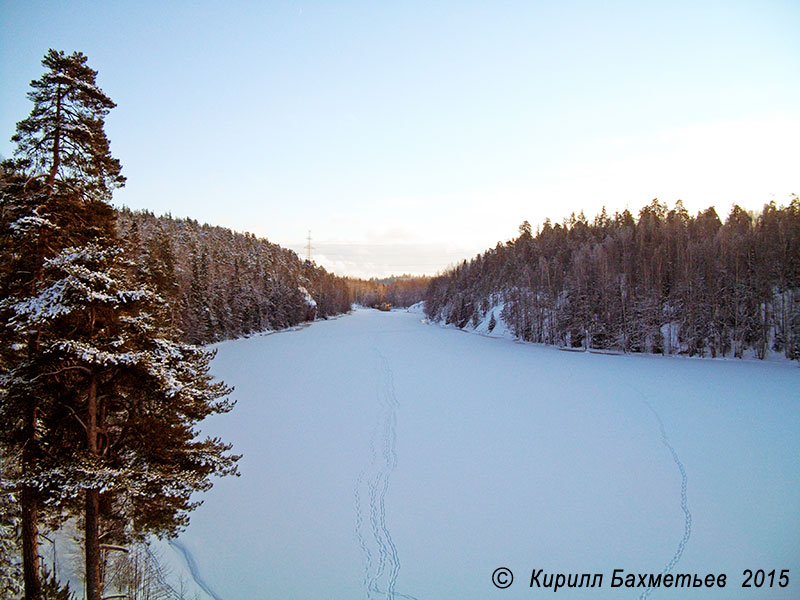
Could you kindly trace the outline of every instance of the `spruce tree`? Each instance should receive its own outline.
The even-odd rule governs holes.
[[[45,264],[47,286],[36,296],[15,305],[11,325],[18,329],[34,328],[44,333],[41,346],[43,377],[58,391],[51,433],[72,450],[43,463],[27,477],[37,486],[56,487],[62,494],[59,505],[72,508],[83,495],[84,507],[87,600],[101,597],[100,538],[122,544],[149,534],[170,535],[188,523],[188,513],[196,506],[189,500],[192,493],[210,488],[209,475],[234,473],[236,457],[228,453],[230,447],[215,439],[196,440],[196,423],[210,414],[228,411],[233,405],[224,398],[229,391],[222,383],[213,383],[207,371],[211,355],[199,348],[174,341],[178,334],[164,326],[166,305],[158,295],[133,283],[133,267],[120,257],[120,248],[89,245],[82,248],[68,248]]]
[[[0,188],[0,317],[2,340],[0,347],[0,439],[4,454],[18,477],[15,495],[20,505],[20,525],[25,594],[26,599],[41,599],[41,585],[38,550],[39,527],[43,500],[51,493],[55,494],[57,490],[38,488],[25,478],[52,451],[47,440],[48,416],[52,413],[53,399],[39,375],[41,371],[40,332],[35,329],[23,330],[10,327],[14,303],[34,295],[42,279],[44,261],[64,240],[64,230],[58,226],[54,214],[49,210],[61,200],[49,192],[41,181],[32,180],[15,173],[5,173]]]

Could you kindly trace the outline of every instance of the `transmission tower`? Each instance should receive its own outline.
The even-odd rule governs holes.
[[[311,233],[308,229],[307,242],[306,248],[307,252],[307,261],[311,262],[312,258],[312,250],[313,248],[311,244]]]

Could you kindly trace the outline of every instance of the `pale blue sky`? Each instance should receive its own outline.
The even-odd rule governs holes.
[[[250,231],[302,252],[310,228],[317,261],[338,273],[367,276],[401,272],[430,273],[513,237],[523,218],[537,226],[546,216],[559,222],[572,211],[637,210],[655,196],[671,205],[680,197],[692,212],[713,204],[724,217],[733,201],[756,210],[771,199],[784,204],[800,189],[800,2],[300,2],[27,2],[0,1],[0,154],[10,156],[15,123],[29,114],[28,83],[42,73],[40,62],[48,47],[86,53],[100,85],[118,104],[106,122],[113,152],[121,161],[129,184],[115,195],[115,203]]]

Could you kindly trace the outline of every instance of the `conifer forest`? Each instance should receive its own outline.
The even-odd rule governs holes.
[[[800,199],[795,195],[787,207],[768,203],[760,214],[752,215],[735,205],[723,222],[712,207],[692,217],[679,200],[672,209],[655,199],[642,208],[635,219],[629,210],[609,216],[605,210],[590,221],[582,214],[573,215],[562,224],[546,222],[534,233],[529,222],[521,224],[518,237],[492,249],[432,280],[424,299],[427,316],[462,328],[501,316],[521,340],[573,348],[718,357],[764,357],[773,352],[791,359],[800,359]]]

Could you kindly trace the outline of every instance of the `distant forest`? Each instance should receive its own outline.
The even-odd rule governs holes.
[[[117,212],[117,228],[131,258],[137,265],[139,276],[169,302],[172,324],[184,332],[185,342],[204,343],[234,338],[267,329],[281,329],[315,318],[326,318],[351,309],[351,294],[347,281],[310,262],[301,260],[294,252],[248,233],[238,233],[222,227],[200,225],[197,221],[123,209]]]
[[[422,300],[430,282],[431,278],[426,276],[414,276],[405,274],[400,276],[385,278],[372,278],[368,280],[358,279],[349,279],[348,283],[354,303],[363,306],[380,306],[385,305],[389,308],[406,308]]]
[[[591,221],[574,214],[562,224],[546,222],[534,233],[527,220],[520,226],[519,237],[459,265],[432,280],[425,296],[427,317],[461,327],[476,326],[489,316],[489,327],[496,325],[495,311],[522,340],[563,347],[719,357],[766,357],[772,352],[800,360],[800,200],[795,194],[788,206],[765,205],[760,214],[751,214],[735,205],[723,224],[713,207],[691,216],[679,200],[672,210],[656,199],[639,211],[637,220],[628,210],[609,216],[604,210]]]
[[[177,219],[167,215],[157,217],[147,211],[134,211],[124,208],[117,212],[117,229],[142,281],[153,287],[169,303],[171,323],[182,331],[185,341],[200,344],[239,337],[267,329],[283,329],[314,318],[326,318],[349,311],[353,304],[369,307],[387,304],[395,308],[404,308],[422,300],[431,278],[407,275],[369,280],[339,277],[312,262],[300,259],[295,252],[248,233],[239,233],[223,227],[201,224],[191,219]]]

